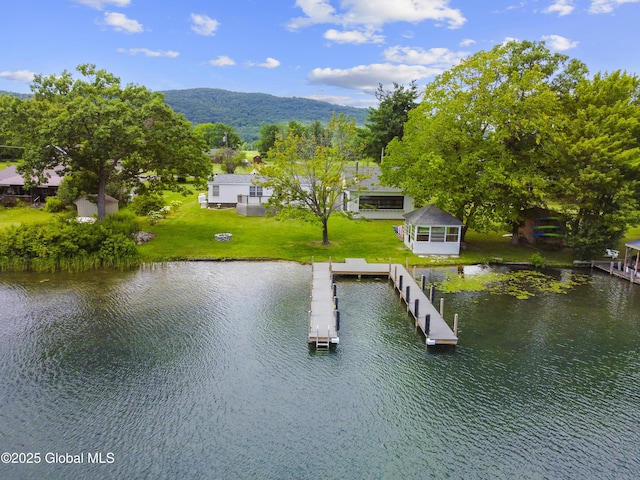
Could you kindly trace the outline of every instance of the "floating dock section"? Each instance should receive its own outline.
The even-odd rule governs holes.
[[[346,259],[344,263],[334,263],[330,262],[320,263],[312,262],[312,285],[309,315],[309,343],[322,349],[339,343],[340,314],[338,309],[337,290],[334,276],[367,276],[386,277],[391,281],[405,304],[408,312],[414,318],[416,327],[423,332],[428,346],[445,345],[457,345],[457,314],[455,318],[453,331],[442,317],[443,309],[442,301],[438,311],[424,292],[423,287],[419,285],[405,267],[399,264],[369,264],[363,259]]]

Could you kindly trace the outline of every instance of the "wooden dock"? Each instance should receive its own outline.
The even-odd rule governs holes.
[[[636,269],[624,265],[624,262],[615,260],[617,261],[595,261],[591,263],[592,267],[610,274],[617,277],[622,278],[632,283],[640,284],[640,272]]]
[[[339,313],[335,307],[335,289],[332,276],[330,263],[312,263],[311,295],[310,302],[308,339],[310,344],[314,343],[316,347],[326,348],[339,343]]]
[[[428,346],[445,345],[457,345],[457,314],[453,330],[448,326],[440,312],[433,306],[422,289],[405,267],[399,264],[369,264],[363,259],[346,259],[344,263],[312,263],[312,278],[311,307],[309,311],[309,343],[319,347],[328,347],[339,343],[340,314],[337,308],[335,276],[372,276],[388,278],[406,305],[407,311],[414,318],[416,327],[423,332]]]

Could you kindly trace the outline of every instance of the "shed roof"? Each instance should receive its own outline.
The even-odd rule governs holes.
[[[83,201],[87,201],[94,204],[97,204],[97,195],[84,195],[80,197],[73,201],[73,203],[77,205],[79,202]],[[115,198],[111,196],[107,195],[105,195],[105,204],[116,204],[120,202]]]
[[[440,209],[431,203],[430,205],[422,207],[404,215],[404,218],[413,225],[428,225],[451,226],[462,226],[463,222],[458,219],[447,212]]]

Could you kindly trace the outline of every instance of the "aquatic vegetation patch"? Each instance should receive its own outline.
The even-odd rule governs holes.
[[[520,270],[505,273],[489,272],[472,275],[457,275],[437,284],[437,288],[446,293],[453,293],[463,291],[479,291],[488,290],[491,294],[509,295],[519,299],[527,299],[541,293],[566,293],[575,286],[587,284],[591,281],[589,275],[579,274],[567,274],[560,280],[536,270]]]

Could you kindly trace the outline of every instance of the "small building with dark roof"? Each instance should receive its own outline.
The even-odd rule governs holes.
[[[432,204],[420,208],[404,215],[405,222],[402,235],[405,244],[415,255],[459,255],[463,222]]]

